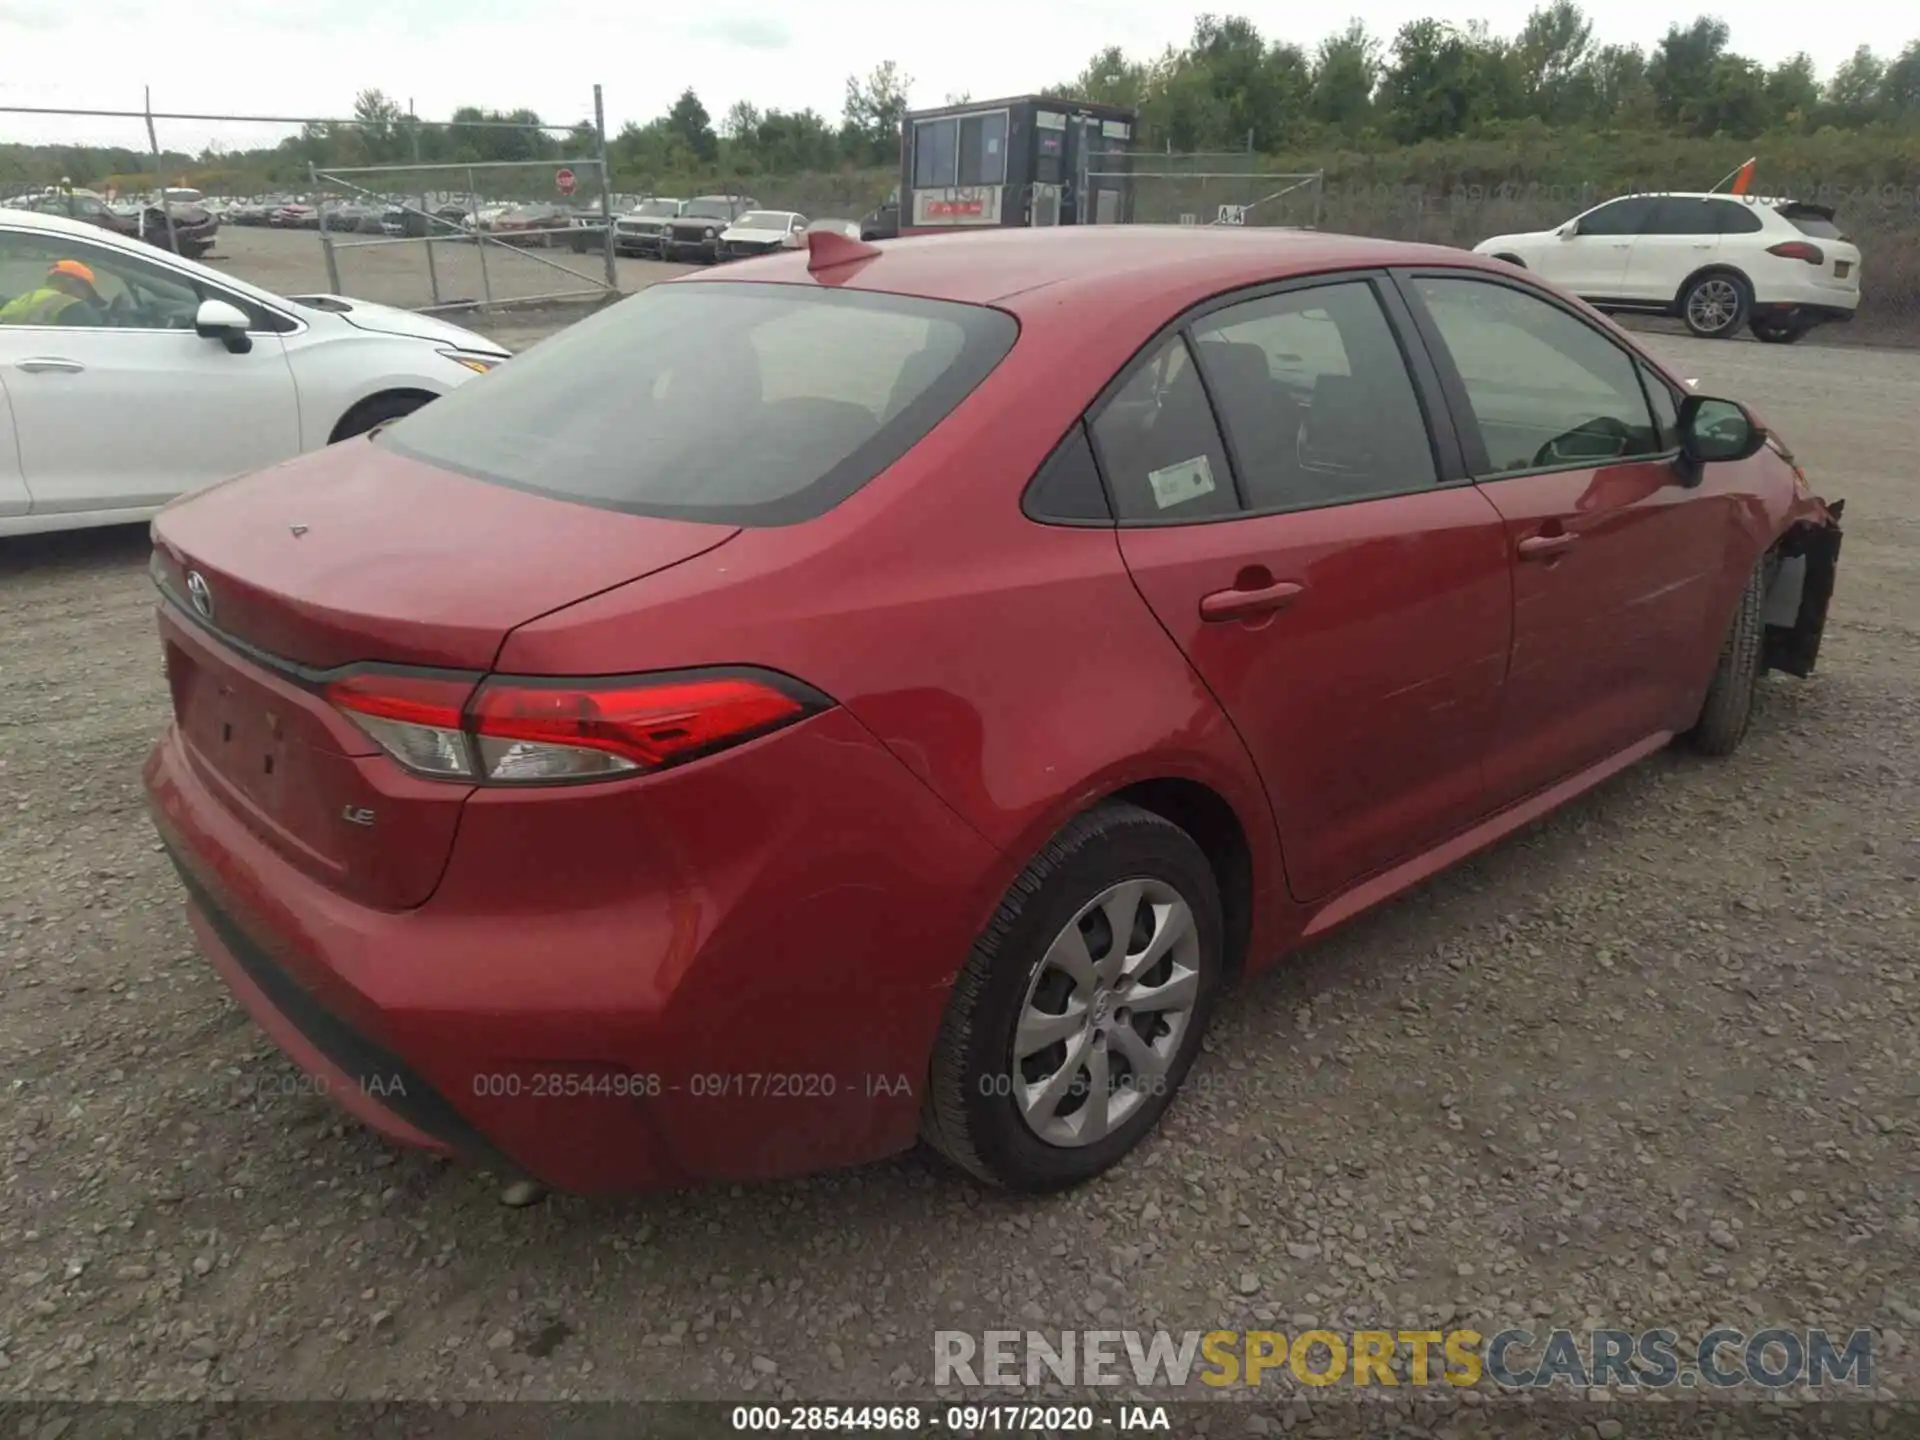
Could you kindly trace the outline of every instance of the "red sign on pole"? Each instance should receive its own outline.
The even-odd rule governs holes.
[[[556,188],[561,195],[569,196],[574,192],[576,185],[576,177],[573,171],[567,168],[561,168],[556,172],[555,179]]]

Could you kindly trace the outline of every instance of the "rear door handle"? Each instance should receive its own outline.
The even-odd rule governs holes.
[[[1252,589],[1227,589],[1203,596],[1200,603],[1200,616],[1203,621],[1217,623],[1272,613],[1288,606],[1305,591],[1305,586],[1297,582],[1283,581]]]
[[[84,371],[85,367],[83,363],[74,360],[58,357],[34,357],[17,362],[17,369],[31,373],[53,372],[66,373],[78,373]]]
[[[1571,548],[1578,540],[1578,534],[1564,531],[1550,534],[1537,534],[1521,539],[1517,545],[1518,556],[1524,560],[1538,560],[1552,558]]]

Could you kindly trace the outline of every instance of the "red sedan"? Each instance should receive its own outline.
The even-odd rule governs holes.
[[[1153,1127],[1179,1087],[1225,984],[1536,818],[1680,736],[1711,755],[1739,744],[1763,671],[1812,671],[1835,577],[1841,506],[1816,499],[1784,444],[1738,403],[1697,395],[1604,318],[1511,268],[1454,250],[1307,233],[1088,227],[863,244],[846,238],[653,286],[388,428],[171,505],[154,524],[153,576],[175,717],[144,771],[155,820],[184,880],[199,945],[259,1024],[351,1111],[386,1134],[570,1189],[629,1189],[796,1172],[883,1156],[923,1138],[977,1177],[1024,1190],[1069,1185],[1110,1167]]]

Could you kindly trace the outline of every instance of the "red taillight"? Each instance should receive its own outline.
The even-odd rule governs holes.
[[[474,733],[488,739],[588,748],[623,758],[639,768],[657,768],[761,732],[800,717],[806,708],[801,699],[756,679],[726,675],[659,682],[635,681],[599,689],[524,680],[493,680],[483,686],[470,709]]]
[[[365,732],[406,768],[422,775],[448,779],[472,779],[477,775],[470,749],[462,730],[464,705],[473,692],[476,677],[432,676],[368,668],[326,683],[323,697],[348,715]]]
[[[1825,257],[1820,248],[1806,241],[1787,241],[1769,247],[1767,253],[1776,257],[1797,260],[1814,265],[1821,265],[1825,263]]]
[[[379,670],[358,671],[326,684],[324,694],[327,701],[357,717],[371,717],[403,723],[459,730],[463,709],[474,688],[474,678],[449,678]]]
[[[827,703],[814,692],[771,672],[736,670],[583,680],[512,677],[459,678],[368,668],[329,683],[323,693],[406,768],[431,777],[522,784],[600,778],[655,770],[741,743],[804,717]]]

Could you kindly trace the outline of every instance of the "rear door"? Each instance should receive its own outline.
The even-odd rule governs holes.
[[[1727,496],[1711,483],[1690,491],[1677,483],[1673,398],[1646,364],[1588,319],[1526,285],[1486,274],[1434,271],[1410,273],[1403,282],[1460,420],[1463,454],[1482,491],[1505,517],[1515,562],[1513,652],[1487,772],[1490,801],[1497,805],[1520,799],[1681,721],[1677,709],[1698,688],[1701,638],[1712,623],[1713,580],[1722,571],[1732,519]]]
[[[1290,888],[1304,902],[1324,897],[1469,825],[1483,808],[1482,757],[1490,735],[1510,638],[1510,558],[1501,516],[1462,478],[1446,422],[1430,435],[1421,396],[1388,316],[1400,303],[1381,277],[1360,275],[1293,285],[1216,308],[1157,344],[1094,417],[1091,428],[1120,522],[1120,547],[1140,592],[1216,696],[1247,744],[1281,824]]]
[[[19,459],[36,514],[156,506],[185,491],[290,458],[301,450],[300,414],[294,383],[279,335],[262,330],[244,355],[196,334],[192,325],[204,286],[196,278],[121,251],[45,233],[0,230],[0,289],[16,294],[20,277],[42,277],[55,259],[74,258],[91,268],[104,308],[65,312],[48,326],[0,326],[0,358],[12,404]]]
[[[1622,298],[1662,304],[1673,303],[1685,281],[1698,270],[1715,261],[1721,246],[1719,207],[1740,204],[1736,201],[1715,202],[1701,197],[1667,196],[1659,198],[1631,248]]]

